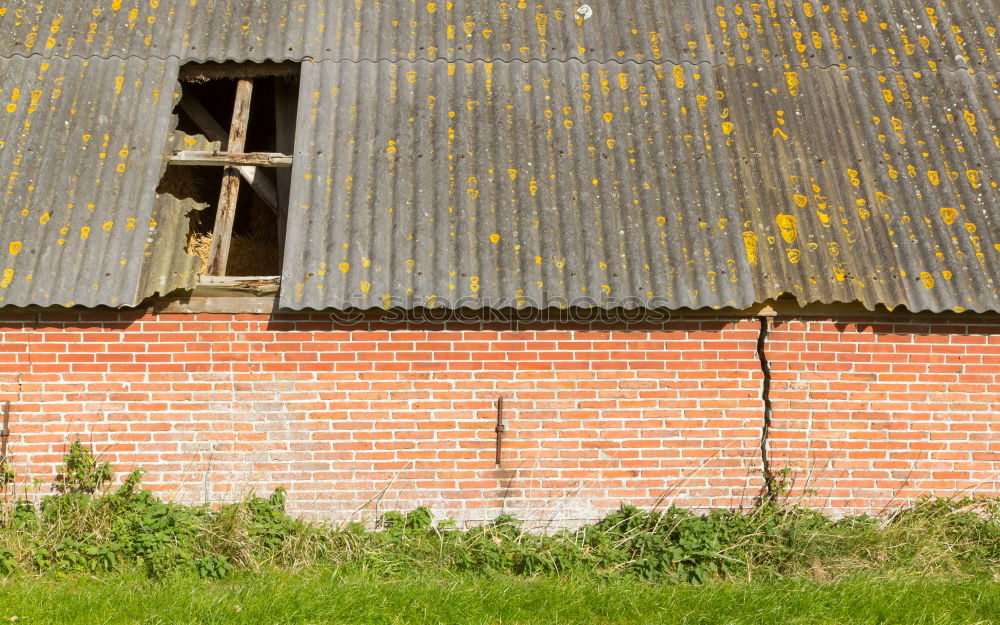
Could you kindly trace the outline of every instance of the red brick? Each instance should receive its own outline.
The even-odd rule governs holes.
[[[187,501],[232,500],[251,487],[262,493],[278,485],[289,486],[291,509],[314,516],[349,514],[375,498],[404,508],[425,504],[463,521],[484,521],[502,511],[545,520],[562,509],[561,525],[596,518],[624,501],[647,502],[684,484],[675,503],[703,508],[738,506],[754,498],[762,486],[759,439],[763,423],[756,319],[678,317],[666,323],[607,324],[494,324],[365,322],[354,328],[335,328],[326,315],[145,315],[133,312],[52,313],[0,315],[0,339],[5,346],[0,393],[13,401],[11,448],[23,479],[51,479],[69,437],[76,432],[121,468],[144,464],[150,488]],[[879,511],[889,500],[912,499],[927,491],[945,495],[981,482],[980,492],[993,494],[997,483],[988,481],[1000,459],[1000,322],[951,316],[911,316],[898,323],[801,318],[773,320],[767,351],[772,370],[771,462],[794,471],[793,491],[823,487],[825,497],[808,500],[836,511]],[[505,397],[504,471],[493,469],[495,398]]]

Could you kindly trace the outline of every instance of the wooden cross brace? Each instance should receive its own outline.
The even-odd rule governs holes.
[[[248,183],[255,192],[278,217],[279,240],[279,255],[283,254],[283,238],[285,229],[292,157],[287,153],[293,150],[292,136],[294,132],[295,102],[288,90],[279,87],[276,91],[276,130],[277,148],[285,152],[244,152],[248,127],[253,81],[241,78],[237,83],[230,130],[226,132],[209,111],[193,96],[182,97],[180,107],[210,141],[220,141],[222,149],[218,151],[183,151],[174,153],[168,160],[169,165],[224,166],[224,177],[217,206],[215,223],[209,255],[207,276],[224,276],[228,260],[241,178]],[[278,188],[258,170],[262,167],[277,168]]]
[[[236,167],[226,166],[216,213],[215,223],[208,264],[208,275],[217,276],[224,276],[228,259],[240,183],[240,175]],[[237,83],[233,114],[226,148],[226,152],[243,152],[245,145],[253,86],[252,80],[242,79]]]

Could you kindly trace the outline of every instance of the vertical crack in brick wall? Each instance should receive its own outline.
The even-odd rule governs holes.
[[[768,317],[758,317],[759,325],[759,331],[756,348],[756,352],[762,373],[761,396],[763,407],[763,421],[760,440],[760,450],[764,483],[762,491],[759,497],[759,502],[772,501],[776,496],[775,482],[769,459],[769,438],[772,415],[772,405],[770,396],[771,384],[771,374],[770,365],[766,355],[766,350],[769,327]]]

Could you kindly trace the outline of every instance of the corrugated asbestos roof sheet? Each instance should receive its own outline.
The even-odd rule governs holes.
[[[650,64],[601,64],[572,61],[556,63],[328,63],[304,65],[289,228],[300,234],[286,248],[282,305],[294,308],[448,305],[541,307],[588,298],[606,305],[647,305],[654,298],[663,306],[747,306],[754,298],[740,226],[719,204],[735,197],[734,163],[721,126],[724,121],[708,65],[704,76],[690,66],[657,67]]]
[[[918,309],[1000,309],[996,280],[1000,258],[998,103],[996,78],[981,73],[808,70],[793,72],[742,67],[569,62],[561,63],[323,63],[304,66],[289,228],[300,235],[287,243],[281,304],[290,308],[421,306],[543,306],[593,302],[601,306],[742,307],[789,292],[804,302],[857,301]]]
[[[0,180],[4,186],[0,210],[0,305],[134,305],[155,292],[166,292],[191,283],[191,264],[181,248],[188,230],[185,215],[190,206],[180,206],[169,198],[157,199],[155,190],[161,175],[164,144],[170,126],[178,64],[176,60],[54,59],[14,57],[0,60]]]
[[[781,71],[738,67],[717,70],[717,86],[731,109],[738,195],[721,207],[738,205],[744,221],[746,252],[753,259],[757,302],[790,292],[802,303],[859,301],[871,308],[878,304],[915,310],[1000,310],[1000,126],[1000,89],[996,77],[980,72],[880,72],[873,70],[808,70],[792,75]]]
[[[181,60],[451,60],[547,60],[693,62],[720,64],[869,67],[918,69],[996,66],[1000,41],[996,29],[1000,7],[994,0],[794,0],[594,0],[586,4],[573,0],[449,0],[113,0],[12,0],[0,9],[0,56],[18,55],[177,58]]]
[[[0,122],[0,174],[8,180],[0,232],[4,303],[132,304],[152,292],[190,283],[191,259],[181,249],[189,206],[155,194],[178,62],[213,60],[307,60],[303,66],[290,216],[281,305],[291,308],[414,306],[545,306],[592,302],[602,306],[741,307],[789,292],[805,302],[857,301],[918,310],[1000,310],[1000,204],[997,185],[1000,172],[1000,5],[994,1],[895,0],[629,2],[426,0],[115,0],[111,2],[13,0],[0,8],[1,106],[16,105]],[[125,173],[113,157],[119,144],[130,149]],[[92,146],[107,134],[107,151]]]

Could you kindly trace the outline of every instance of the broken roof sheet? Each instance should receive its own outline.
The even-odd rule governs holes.
[[[997,28],[1000,6],[992,0],[945,1],[941,0],[749,0],[631,1],[523,0],[195,0],[180,2],[141,0],[12,0],[0,9],[0,56],[23,55],[176,58],[182,61],[267,60],[523,60],[641,61],[763,65],[799,67],[826,66],[923,69],[997,68],[1000,44]]]
[[[156,189],[163,167],[163,149],[170,126],[178,64],[176,60],[13,58],[0,60],[0,180],[5,186],[0,204],[0,306],[53,305],[133,305],[155,292],[166,292],[191,282],[190,264],[182,249],[187,231],[186,209],[165,197],[157,200]]]
[[[790,292],[802,302],[854,301],[920,310],[1000,310],[996,278],[1000,273],[998,97],[996,78],[980,73],[886,72],[832,69],[791,72],[742,67],[569,62],[561,63],[323,63],[304,66],[292,193],[281,305],[290,308],[429,306],[465,307],[596,305],[603,306],[742,307]]]

